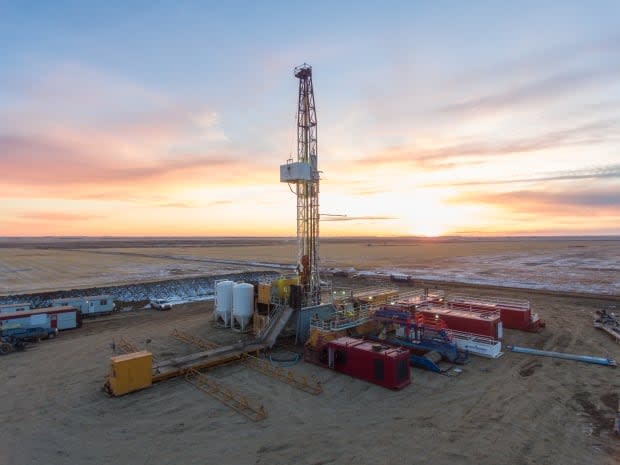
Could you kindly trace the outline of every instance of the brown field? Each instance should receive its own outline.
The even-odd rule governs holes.
[[[0,464],[109,464],[164,465],[173,464],[420,464],[515,464],[612,465],[620,462],[620,440],[611,433],[620,387],[618,370],[602,366],[510,353],[497,360],[474,358],[459,376],[444,376],[413,369],[412,384],[398,393],[302,362],[293,367],[297,372],[318,376],[325,389],[316,397],[236,364],[211,370],[208,374],[265,406],[267,419],[254,423],[180,379],[163,382],[143,391],[120,398],[108,398],[100,389],[105,379],[112,341],[122,336],[143,348],[148,337],[150,350],[162,359],[194,351],[168,335],[174,327],[219,343],[239,339],[239,334],[214,327],[209,320],[212,303],[196,303],[177,306],[170,312],[135,311],[87,321],[82,329],[61,333],[57,339],[35,345],[22,352],[0,358],[0,416],[3,426],[0,438]],[[620,358],[620,346],[591,326],[593,311],[610,303],[603,300],[551,297],[518,290],[503,294],[528,299],[549,325],[540,335],[507,330],[505,342],[544,349]],[[480,293],[479,289],[461,287],[453,291]],[[345,280],[341,284],[362,284]]]
[[[324,239],[321,245],[321,263],[324,268],[354,268],[358,270],[370,270],[406,272],[417,278],[528,288],[539,288],[620,295],[620,242],[617,238],[459,239],[373,239]],[[111,285],[238,272],[258,268],[251,262],[261,262],[293,265],[295,261],[295,241],[290,239],[231,239],[213,240],[114,239],[102,240],[88,239],[72,241],[51,240],[13,241],[0,239],[0,295]]]

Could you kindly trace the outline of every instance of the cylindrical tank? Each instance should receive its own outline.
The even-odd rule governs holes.
[[[216,315],[221,318],[222,318],[226,327],[230,324],[233,305],[233,288],[234,284],[233,281],[226,280],[216,283]]]
[[[232,318],[239,323],[241,330],[244,330],[246,325],[249,321],[253,314],[254,292],[254,286],[247,283],[238,283],[233,286],[233,299]]]

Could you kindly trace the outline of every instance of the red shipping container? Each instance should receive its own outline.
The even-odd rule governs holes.
[[[415,311],[422,313],[426,318],[431,319],[435,318],[443,320],[449,329],[471,333],[490,337],[496,339],[501,339],[503,336],[503,327],[499,311],[480,313],[454,308],[429,306],[424,308],[419,308]]]
[[[347,337],[343,337],[327,343],[328,367],[353,377],[377,384],[390,389],[401,389],[411,383],[410,360],[410,352],[406,349]]]

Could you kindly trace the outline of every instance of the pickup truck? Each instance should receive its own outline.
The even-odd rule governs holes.
[[[50,339],[56,337],[59,329],[55,328],[32,326],[5,328],[0,331],[0,333],[2,338],[14,338],[29,342],[35,342],[41,339]]]
[[[55,328],[39,327],[15,327],[11,328],[4,328],[0,329],[0,355],[5,355],[13,351],[24,350],[26,342],[34,341],[38,341],[41,339],[48,339],[56,337],[59,331]]]
[[[172,306],[169,302],[164,299],[151,299],[150,302],[151,308],[161,310],[169,310],[173,307]]]

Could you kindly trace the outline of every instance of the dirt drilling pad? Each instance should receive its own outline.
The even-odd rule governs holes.
[[[413,369],[411,386],[395,392],[302,362],[292,367],[297,373],[320,379],[324,393],[313,396],[236,362],[206,373],[264,407],[268,417],[260,422],[251,421],[180,378],[158,383],[143,391],[118,398],[109,398],[101,389],[106,377],[113,341],[123,337],[141,349],[148,348],[160,361],[197,351],[169,334],[175,328],[222,345],[240,340],[240,334],[214,327],[210,320],[211,302],[176,306],[169,313],[143,310],[85,322],[82,329],[61,333],[57,339],[30,346],[26,351],[0,358],[0,380],[2,431],[0,438],[0,464],[174,464],[402,464],[423,463],[446,464],[617,464],[620,460],[620,440],[612,432],[620,388],[620,372],[613,368],[506,352],[498,361],[474,357],[459,376],[445,376]],[[537,312],[547,321],[547,328],[539,335],[508,330],[504,342],[541,349],[620,358],[620,346],[592,326],[592,313],[607,304],[603,301],[569,299],[512,292],[513,297],[530,299]]]

